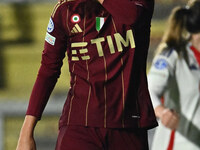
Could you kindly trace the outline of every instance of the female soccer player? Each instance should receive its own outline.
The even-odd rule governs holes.
[[[68,56],[69,69],[71,76],[70,82],[71,86],[59,123],[59,133],[56,148],[56,150],[120,150],[124,149],[129,150],[148,150],[147,133],[147,129],[154,128],[157,124],[147,87],[146,68],[146,61],[149,44],[150,32],[150,24],[152,16],[154,4],[154,0],[98,0],[67,0],[57,4],[51,16],[47,30],[44,50],[42,56],[42,62],[35,85],[32,92],[25,120],[21,132],[18,144],[17,150],[35,150],[36,148],[33,136],[34,127],[40,118],[50,95],[60,74],[60,69],[66,52]]]
[[[152,149],[155,150],[200,150],[200,0],[191,3],[191,6],[183,7],[178,7],[174,9],[169,19],[168,29],[165,33],[161,44],[159,48],[159,52],[156,56],[154,60],[148,76],[149,88],[155,110],[156,115],[160,120],[160,124],[156,131]],[[162,96],[164,99],[164,103],[160,101]]]

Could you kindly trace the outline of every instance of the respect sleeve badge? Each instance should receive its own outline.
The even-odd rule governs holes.
[[[45,41],[54,46],[55,44],[56,38],[55,37],[51,35],[47,32],[46,34]]]

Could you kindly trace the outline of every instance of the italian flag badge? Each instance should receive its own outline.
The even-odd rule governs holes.
[[[105,22],[105,18],[103,17],[96,17],[96,30],[99,32],[103,26]]]

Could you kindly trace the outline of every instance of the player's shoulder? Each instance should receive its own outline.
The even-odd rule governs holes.
[[[65,12],[66,12],[67,9],[71,6],[76,5],[74,4],[78,1],[76,0],[60,0],[54,7],[53,11],[52,12],[52,16],[51,14],[52,18],[54,18],[56,14],[62,12],[60,13]]]
[[[154,66],[157,68],[161,68],[161,69],[169,67],[174,67],[176,64],[178,58],[178,54],[176,50],[173,48],[168,48],[168,47],[164,49],[154,58]]]
[[[176,49],[167,47],[161,51],[158,56],[161,57],[162,57],[170,61],[176,60],[178,58],[178,54]]]

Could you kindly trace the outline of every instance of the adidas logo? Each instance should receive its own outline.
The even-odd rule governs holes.
[[[71,33],[79,33],[83,32],[79,25],[77,24],[75,24],[75,25],[71,31]]]

